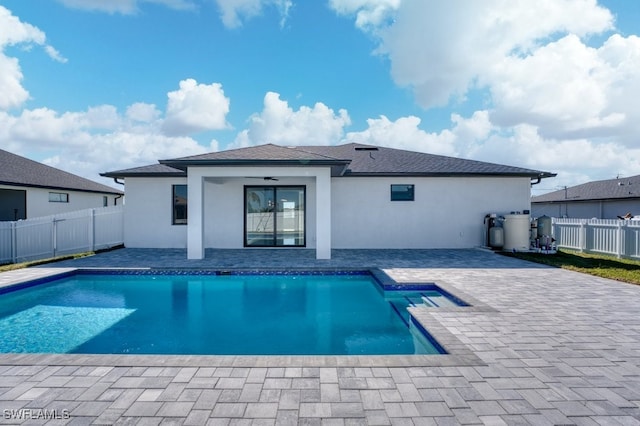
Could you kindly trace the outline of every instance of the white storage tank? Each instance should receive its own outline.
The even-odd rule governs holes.
[[[528,214],[509,214],[504,216],[503,228],[504,230],[504,245],[502,249],[512,251],[525,251],[529,250],[530,244],[530,219]]]

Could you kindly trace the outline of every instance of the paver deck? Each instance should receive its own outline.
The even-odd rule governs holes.
[[[173,357],[65,355],[0,355],[0,424],[43,423],[48,415],[52,424],[235,424],[400,425],[423,424],[604,424],[640,425],[640,287],[516,260],[478,250],[334,250],[332,261],[316,260],[312,250],[208,250],[204,260],[187,261],[185,251],[121,249],[86,258],[46,265],[46,269],[30,269],[27,274],[50,273],[52,267],[279,268],[381,268],[399,282],[434,282],[473,298],[480,309],[429,310],[420,313],[472,355],[474,362],[456,364],[448,361],[402,366],[367,365],[366,357],[354,365],[329,364],[324,357],[308,357],[298,366],[291,357]],[[0,284],[18,280],[16,271],[0,275]]]

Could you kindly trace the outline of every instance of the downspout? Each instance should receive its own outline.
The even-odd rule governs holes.
[[[124,187],[125,183],[118,180],[120,178],[114,177],[113,179],[116,184],[123,185]],[[114,206],[117,205],[117,200],[123,197],[123,195],[117,195],[114,199]]]
[[[540,183],[542,178],[541,177],[537,177],[537,181],[535,182],[531,182],[531,186],[532,186],[536,185]]]

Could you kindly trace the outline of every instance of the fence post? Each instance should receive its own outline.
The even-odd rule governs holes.
[[[90,225],[89,234],[90,242],[89,240],[90,251],[95,251],[95,226],[96,214],[95,209],[91,209],[90,214],[90,220],[89,227]]]
[[[12,220],[11,225],[11,253],[12,263],[17,263],[17,251],[18,253],[17,246],[17,222]]]
[[[52,256],[54,259],[56,255],[57,241],[57,222],[55,218],[55,216],[52,216],[51,224],[52,234]]]
[[[624,253],[624,240],[623,227],[624,225],[622,221],[619,221],[617,225],[617,243],[616,256],[617,258],[621,258]]]
[[[586,249],[587,237],[586,225],[586,221],[584,220],[580,220],[579,233],[579,247],[580,247],[579,251],[582,252]]]

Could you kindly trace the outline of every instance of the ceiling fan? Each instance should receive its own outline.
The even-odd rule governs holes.
[[[262,179],[265,181],[279,181],[279,179],[274,177],[266,176],[264,177],[245,177],[248,179]]]

